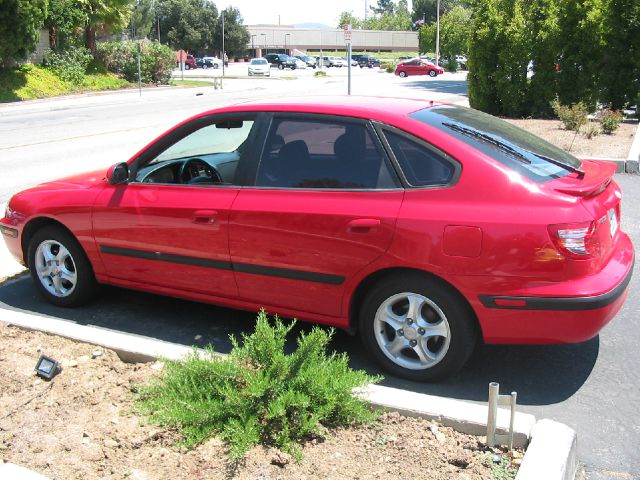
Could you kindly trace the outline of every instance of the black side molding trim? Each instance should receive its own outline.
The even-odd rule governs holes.
[[[0,225],[0,232],[4,235],[14,238],[18,238],[18,230],[13,228],[8,227],[4,225]]]
[[[591,310],[605,307],[616,301],[625,291],[632,277],[634,266],[633,264],[626,276],[616,287],[609,291],[600,295],[584,297],[530,297],[508,296],[478,295],[481,302],[486,308],[501,309],[536,310],[570,311]],[[500,305],[496,304],[496,300],[524,302],[524,305]]]
[[[104,245],[100,245],[100,250],[102,253],[149,260],[159,261],[217,269],[224,270],[232,270],[237,272],[307,281],[318,283],[334,285],[339,285],[343,283],[346,278],[342,276],[322,273],[249,264],[237,263],[171,254],[110,246]]]

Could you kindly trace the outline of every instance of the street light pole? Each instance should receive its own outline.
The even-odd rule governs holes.
[[[440,0],[437,0],[437,25],[436,46],[436,65],[439,65],[439,48],[440,26]]]
[[[225,54],[226,56],[225,49],[225,36],[224,15],[224,9],[221,13],[222,27],[222,75],[224,78],[225,72]]]
[[[287,37],[291,36],[289,35],[291,34],[285,34],[284,43],[285,51],[284,53],[288,55],[287,48]]]

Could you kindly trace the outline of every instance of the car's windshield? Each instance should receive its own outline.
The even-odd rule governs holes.
[[[492,116],[472,109],[450,105],[441,105],[420,110],[411,114],[410,117],[421,122],[437,128],[468,144],[529,179],[540,183],[576,172],[580,178],[583,173],[579,170],[581,162],[569,153],[516,126]]]

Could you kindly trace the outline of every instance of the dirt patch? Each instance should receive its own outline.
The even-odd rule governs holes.
[[[215,439],[188,451],[175,445],[179,438],[178,433],[142,423],[141,418],[132,413],[134,387],[155,375],[163,368],[161,363],[125,364],[110,350],[38,332],[26,331],[0,323],[0,459],[32,469],[55,480],[84,479],[223,479],[227,478],[273,480],[330,478],[342,479],[417,478],[470,480],[491,478],[492,453],[484,450],[481,438],[465,435],[425,420],[403,417],[396,413],[383,414],[379,422],[370,426],[333,431],[325,441],[311,441],[303,447],[304,460],[298,464],[276,450],[259,447],[252,449],[242,464],[234,465],[227,461],[225,444]],[[49,383],[34,376],[33,368],[41,352],[63,362],[63,371]],[[519,464],[523,453],[504,454],[494,451],[506,461]]]
[[[611,135],[601,133],[589,140],[582,134],[576,134],[576,132],[565,130],[559,120],[523,119],[506,119],[510,122],[522,128],[579,157],[586,158],[598,158],[627,159],[638,126],[637,122],[620,124],[619,128]]]

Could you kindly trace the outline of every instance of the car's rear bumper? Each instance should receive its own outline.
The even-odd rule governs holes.
[[[543,296],[539,287],[532,288],[532,295],[522,294],[480,294],[471,302],[480,322],[485,343],[577,343],[593,338],[617,313],[623,305],[628,293],[634,265],[634,252],[630,239],[625,235],[620,243],[620,247],[605,267],[595,275],[549,287]],[[555,295],[551,292],[553,288],[562,288],[562,292]],[[579,293],[572,295],[566,295],[567,290]]]

